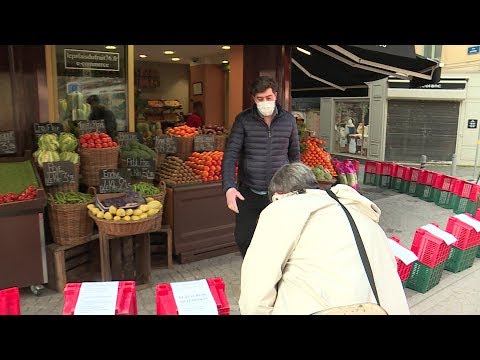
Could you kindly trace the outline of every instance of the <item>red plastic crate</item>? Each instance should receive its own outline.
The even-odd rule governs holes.
[[[15,287],[0,290],[0,315],[21,315],[20,306],[20,301],[19,288]]]
[[[405,170],[407,167],[403,165],[399,165],[397,164],[394,169],[393,177],[394,177],[398,178],[403,179],[403,174]]]
[[[365,168],[364,172],[367,173],[376,173],[376,169],[377,163],[376,161],[368,161],[368,159],[365,163]]]
[[[469,198],[475,184],[472,183],[464,180],[456,178],[453,181],[451,192],[460,197],[467,198]]]
[[[469,196],[468,196],[470,201],[477,203],[480,193],[480,185],[476,184],[471,184],[473,185],[470,192]]]
[[[405,264],[401,259],[396,256],[395,257],[397,264],[397,272],[402,282],[408,279],[413,263],[413,262],[408,265]],[[400,239],[394,236],[393,235],[390,239],[396,242],[400,245],[404,246],[400,244]]]
[[[436,236],[424,229],[418,228],[415,233],[411,248],[411,250],[418,256],[418,261],[427,266],[432,268],[444,261],[448,258],[451,249],[450,245],[447,245],[444,240]]]
[[[441,174],[437,174],[434,184],[432,186],[437,189],[444,191],[448,191],[451,192],[453,188],[453,183],[456,178],[447,175]]]
[[[116,306],[115,315],[138,315],[137,307],[136,290],[135,281],[120,281],[118,290]],[[76,305],[82,283],[67,283],[64,290],[64,306],[62,314],[65,315],[73,315]]]
[[[409,181],[413,182],[417,182],[417,184],[419,180],[423,174],[425,170],[417,168],[413,168],[412,166],[411,171],[411,176]]]
[[[165,283],[156,285],[156,295],[157,315],[178,315],[178,310],[170,283]],[[220,315],[230,315],[230,307],[225,292],[225,285],[223,279],[219,277],[215,278],[210,278],[206,279],[213,297],[217,305],[218,313]]]
[[[453,245],[461,250],[465,250],[475,246],[480,245],[480,233],[476,231],[474,227],[462,221],[454,216],[451,216],[448,220],[447,225],[445,230],[455,236],[459,240]],[[466,213],[465,215],[473,218],[470,214]]]
[[[418,182],[420,184],[431,186],[433,185],[435,181],[438,174],[438,173],[432,171],[424,170],[422,174],[420,174]]]
[[[381,162],[381,175],[386,175],[391,176],[393,173],[392,169],[394,168],[394,164],[393,163]]]
[[[410,181],[411,178],[412,168],[408,167],[405,167],[404,172],[403,170],[402,180],[406,181]]]

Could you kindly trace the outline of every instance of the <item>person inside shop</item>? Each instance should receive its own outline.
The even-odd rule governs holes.
[[[98,120],[103,119],[105,123],[106,133],[113,139],[117,137],[117,125],[116,118],[113,112],[105,107],[104,105],[100,104],[100,100],[98,95],[92,95],[87,98],[86,103],[90,104],[91,110],[89,116],[89,120]]]
[[[200,101],[196,101],[194,102],[193,103],[193,112],[187,117],[186,124],[188,126],[197,128],[202,126],[203,124],[203,103]]]
[[[235,229],[234,234],[236,243],[243,258],[246,253],[251,241],[260,212],[269,204],[267,193],[270,180],[275,172],[283,165],[300,159],[300,149],[297,125],[295,117],[281,107],[277,101],[277,84],[271,77],[261,76],[252,83],[250,91],[254,102],[253,106],[243,111],[236,116],[227,142],[222,165],[222,186],[226,196],[226,201],[228,208],[236,213]],[[236,174],[236,168],[238,160],[238,178]]]
[[[252,241],[241,266],[241,289],[239,304],[241,314],[261,314],[308,315],[334,307],[364,303],[377,303],[365,271],[351,226],[346,214],[338,202],[325,191],[318,189],[317,180],[309,167],[300,162],[282,166],[275,174],[269,184],[268,195],[272,202],[261,214]],[[390,315],[410,313],[403,287],[397,272],[397,265],[386,235],[379,225],[380,209],[371,201],[347,185],[338,184],[330,190],[348,210],[357,226],[369,260],[381,307]]]

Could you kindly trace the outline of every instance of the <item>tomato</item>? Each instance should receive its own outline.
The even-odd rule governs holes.
[[[117,143],[116,142],[112,142],[112,146],[115,147],[117,146]]]
[[[102,148],[102,147],[101,143],[99,143],[94,146],[97,148]]]
[[[87,140],[85,138],[81,137],[79,141],[81,145],[82,144],[83,144],[87,142]]]
[[[106,133],[101,133],[100,132],[99,137],[102,139],[108,136]]]
[[[110,141],[106,144],[108,144],[108,147],[113,147],[113,143],[114,142]]]
[[[86,143],[82,143],[81,146],[83,148],[88,148],[88,143],[84,142]]]
[[[102,142],[102,140],[98,138],[94,140],[94,143],[97,144],[101,144]]]
[[[101,139],[102,143],[108,143],[109,140],[105,137],[104,137]]]
[[[91,139],[91,135],[88,133],[83,135],[82,136],[87,140]]]
[[[93,133],[92,138],[95,140],[99,139],[99,135],[97,133]]]
[[[93,142],[91,143],[89,143],[88,146],[90,148],[95,148],[96,146]]]
[[[107,148],[108,147],[108,143],[107,142],[103,142],[102,145],[103,148]]]

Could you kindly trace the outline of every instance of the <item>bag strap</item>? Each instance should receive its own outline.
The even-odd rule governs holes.
[[[339,200],[337,197],[331,190],[327,189],[326,191],[328,195],[338,202],[346,214],[351,226],[355,239],[360,256],[368,278],[371,287],[378,305],[380,305],[380,303],[370,264],[364,245],[357,227],[350,213],[346,208]]]

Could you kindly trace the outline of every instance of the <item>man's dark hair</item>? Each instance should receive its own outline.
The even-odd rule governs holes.
[[[276,81],[272,78],[268,76],[260,76],[255,80],[251,86],[251,95],[254,96],[259,93],[263,92],[270,88],[271,88],[274,93],[277,92],[278,88]]]
[[[100,103],[100,100],[98,95],[90,95],[86,100],[87,103],[91,105],[95,105]]]

